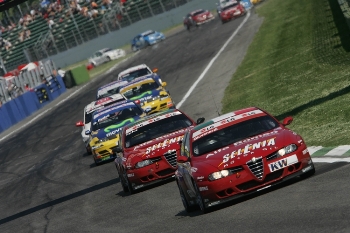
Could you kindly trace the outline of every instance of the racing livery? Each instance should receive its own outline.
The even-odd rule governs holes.
[[[246,10],[245,10],[244,6],[237,1],[229,1],[224,7],[220,7],[220,10],[218,9],[219,16],[223,24],[230,20],[246,14]]]
[[[179,143],[182,139],[186,129],[189,127],[193,127],[196,123],[182,112],[178,110],[168,110],[145,117],[124,127],[120,133],[118,146],[114,150],[117,155],[115,163],[120,179],[121,184],[124,192],[128,192],[132,193],[136,190],[151,184],[173,177],[176,169],[176,152],[179,148]],[[203,122],[205,118],[198,118],[197,123]]]
[[[99,164],[101,162],[115,158],[114,154],[112,150],[117,146],[118,140],[118,132],[126,125],[134,122],[142,117],[146,115],[143,111],[138,105],[131,101],[125,100],[125,101],[110,105],[93,113],[91,127],[91,132],[87,131],[86,134],[90,134],[90,145],[92,152],[95,164]]]
[[[110,96],[102,98],[96,101],[94,101],[87,105],[84,109],[83,121],[78,121],[76,124],[77,127],[83,127],[82,130],[81,135],[86,148],[87,153],[91,155],[91,149],[89,144],[90,140],[90,136],[86,135],[86,131],[91,129],[91,121],[93,112],[94,112],[99,109],[101,109],[105,107],[114,103],[125,101],[127,99],[121,94],[115,94]]]
[[[216,18],[214,16],[210,11],[206,10],[200,9],[199,10],[193,11],[188,14],[184,17],[184,19],[183,23],[186,29],[189,30],[193,26],[198,26],[202,24],[210,21]]]
[[[140,104],[142,108],[150,114],[176,107],[170,95],[164,88],[166,86],[166,82],[162,82],[156,74],[149,75],[137,78],[120,87],[119,92],[123,94],[127,99],[132,100]]]
[[[281,124],[272,116],[259,108],[251,107],[226,114],[188,130],[184,137],[177,159],[178,167],[175,176],[183,204],[187,212],[193,210],[198,204],[202,212],[206,212],[207,208],[242,196],[246,194],[266,189],[274,185],[295,177],[306,177],[315,173],[315,169],[307,147],[301,136],[285,127],[292,122],[293,117],[286,117]]]

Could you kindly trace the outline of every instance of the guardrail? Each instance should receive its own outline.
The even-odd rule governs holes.
[[[338,0],[338,2],[343,13],[345,19],[347,23],[349,28],[350,28],[350,10],[349,1],[347,0]]]

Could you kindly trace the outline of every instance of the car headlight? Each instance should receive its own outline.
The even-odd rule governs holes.
[[[152,97],[152,101],[158,100],[160,97],[161,96],[154,96],[156,97]]]
[[[105,137],[107,138],[98,139],[100,140],[97,142],[101,143],[109,140],[109,137]]]
[[[280,157],[293,152],[296,150],[297,150],[297,146],[295,144],[291,144],[281,149],[277,152],[278,156],[279,157]]]
[[[215,172],[209,175],[208,178],[211,181],[220,179],[228,176],[232,174],[229,170],[220,170],[222,171]]]
[[[104,145],[102,144],[97,144],[99,145],[92,146],[91,149],[94,150],[98,149]]]
[[[153,163],[151,160],[144,160],[142,161],[141,161],[137,163],[136,162],[135,168],[141,168],[149,165]]]

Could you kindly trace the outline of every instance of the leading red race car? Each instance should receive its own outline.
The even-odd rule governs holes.
[[[215,18],[213,14],[210,11],[206,10],[198,9],[200,10],[193,11],[186,15],[183,22],[186,29],[189,31],[192,26],[198,26],[202,24],[210,21],[214,19]]]
[[[178,166],[175,176],[182,201],[186,211],[192,211],[198,204],[203,213],[209,207],[217,205],[245,195],[249,193],[260,191],[295,177],[306,177],[315,173],[315,169],[307,147],[301,136],[285,127],[292,122],[293,117],[286,117],[281,124],[273,116],[258,108],[253,107],[229,113],[197,126],[187,131],[185,135],[177,158]]]
[[[151,184],[173,177],[176,169],[176,152],[180,146],[178,142],[182,140],[185,132],[187,128],[196,126],[195,122],[181,111],[172,109],[167,111],[160,112],[146,117],[141,120],[137,121],[126,126],[120,134],[118,145],[114,152],[118,154],[115,163],[120,179],[121,184],[124,192],[129,191],[130,195],[136,190]],[[197,124],[202,123],[205,118],[198,118]]]
[[[244,6],[237,1],[233,1],[228,4],[220,9],[220,18],[223,24],[230,20],[241,16],[246,14],[246,10],[245,10]]]

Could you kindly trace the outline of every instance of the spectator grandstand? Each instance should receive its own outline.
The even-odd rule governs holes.
[[[0,47],[0,55],[3,69],[8,71],[16,67],[20,64],[41,60],[47,58],[52,55],[62,52],[87,41],[110,32],[127,26],[143,19],[149,17],[162,13],[184,4],[192,0],[87,0],[42,0],[41,2],[35,1],[27,1],[19,5],[13,5],[2,12],[1,38],[12,45]],[[9,14],[11,11],[16,13]]]

